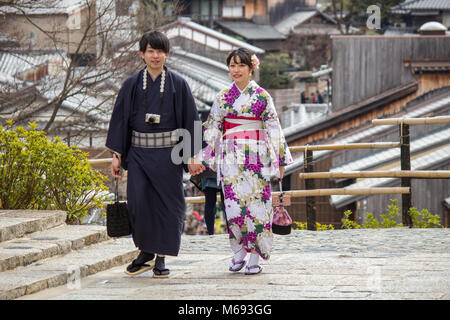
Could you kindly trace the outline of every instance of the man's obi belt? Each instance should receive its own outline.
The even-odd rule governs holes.
[[[261,131],[263,128],[262,123],[262,119],[258,117],[225,117],[224,126],[224,132],[223,139],[244,139],[259,140],[263,140],[263,132]]]
[[[173,131],[162,132],[156,133],[143,133],[132,130],[132,145],[136,147],[147,148],[166,148],[175,146],[178,142],[178,135]]]

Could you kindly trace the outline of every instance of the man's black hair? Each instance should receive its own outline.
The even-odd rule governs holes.
[[[151,31],[144,34],[139,42],[139,50],[144,53],[147,49],[147,45],[149,45],[154,49],[158,49],[162,50],[166,53],[169,53],[170,47],[170,45],[169,40],[165,34],[159,31]]]

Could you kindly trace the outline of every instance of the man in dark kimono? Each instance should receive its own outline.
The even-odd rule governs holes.
[[[187,83],[183,78],[166,67],[165,61],[169,53],[169,39],[158,30],[144,34],[139,43],[140,54],[147,67],[133,75],[124,82],[117,98],[111,118],[106,142],[106,146],[113,152],[113,161],[110,169],[114,178],[121,178],[121,168],[128,170],[127,193],[133,240],[135,244],[141,251],[139,255],[127,268],[126,274],[134,275],[153,269],[154,277],[167,277],[170,271],[165,268],[164,255],[178,256],[185,215],[185,203],[183,185],[183,163],[173,160],[173,150],[178,141],[174,133],[177,129],[186,129],[190,134],[193,141],[188,141],[189,151],[192,156],[198,151],[194,149],[194,122],[199,119],[193,96]]]

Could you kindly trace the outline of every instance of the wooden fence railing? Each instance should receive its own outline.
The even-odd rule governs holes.
[[[392,191],[387,193],[402,193],[402,224],[412,227],[412,221],[408,211],[412,207],[411,192],[411,178],[450,178],[450,171],[411,171],[410,140],[409,125],[423,124],[427,125],[436,124],[445,124],[450,123],[450,116],[441,116],[443,117],[421,118],[402,118],[376,119],[372,120],[372,125],[399,125],[400,137],[400,142],[370,143],[358,143],[344,144],[293,146],[288,148],[293,152],[304,152],[304,173],[299,174],[300,178],[305,179],[305,189],[308,190],[314,189],[314,179],[325,178],[378,178],[382,177],[401,178],[401,188],[384,188]],[[313,151],[324,150],[367,149],[392,148],[400,147],[400,171],[364,171],[342,172],[313,172]],[[309,230],[315,230],[316,226],[316,221],[315,202],[313,196],[306,197],[306,208],[308,227]],[[369,194],[374,189],[380,188],[368,188],[366,189],[359,189],[362,193],[357,194]],[[328,189],[330,194],[337,194],[330,190],[334,189]]]

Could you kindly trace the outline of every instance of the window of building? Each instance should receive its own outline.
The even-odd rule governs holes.
[[[243,17],[244,15],[244,7],[242,6],[225,6],[223,7],[223,11],[222,13],[223,17]]]

